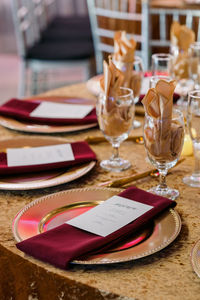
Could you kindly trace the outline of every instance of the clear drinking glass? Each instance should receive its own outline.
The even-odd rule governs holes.
[[[187,117],[187,125],[189,132],[189,134],[192,140],[193,146],[193,151],[195,159],[194,171],[193,172],[191,176],[188,176],[183,178],[183,182],[188,185],[194,187],[200,187],[200,90],[190,91],[188,98]]]
[[[161,53],[157,53],[152,55],[152,74],[153,76],[160,75],[167,76],[171,76],[172,72],[173,60],[173,56],[170,54]]]
[[[172,77],[177,81],[176,92],[180,95],[180,99],[177,101],[177,105],[181,108],[179,109],[185,110],[185,109],[187,105],[187,101],[188,93],[194,89],[194,82],[191,78],[189,74],[189,53],[188,51],[184,51],[178,47],[176,46],[171,47],[171,48],[173,59]]]
[[[127,169],[131,166],[130,162],[119,157],[119,147],[122,142],[127,138],[130,132],[133,127],[133,123],[135,112],[135,107],[133,93],[132,89],[121,87],[118,93],[113,97],[107,96],[103,93],[100,94],[98,99],[96,108],[99,126],[105,137],[112,145],[113,149],[113,154],[110,159],[101,161],[101,167],[109,171],[113,171],[118,172]]]
[[[135,105],[138,101],[141,93],[142,82],[144,75],[144,70],[142,60],[139,56],[135,56],[134,58],[134,62],[127,62],[117,61],[113,58],[112,57],[113,62],[117,68],[123,72],[125,77],[123,85],[123,87],[129,88],[133,90],[134,97],[134,101]],[[141,126],[141,122],[138,121],[134,119],[133,127],[135,128],[139,128]]]
[[[154,76],[153,75],[150,79],[149,86],[151,88],[155,88],[156,85],[159,80],[164,80],[168,82],[169,82],[174,79],[171,78],[173,77],[168,76],[158,75]]]
[[[191,44],[189,50],[189,73],[190,77],[194,82],[194,88],[196,89],[200,89],[200,42],[196,42],[196,43]]]
[[[184,118],[182,112],[178,110],[174,109],[173,111],[172,118],[157,119],[149,116],[145,114],[144,131],[144,138],[145,146],[149,160],[159,171],[159,185],[150,189],[149,192],[172,199],[172,200],[176,199],[179,195],[179,191],[175,189],[169,188],[166,183],[166,176],[169,169],[176,165],[181,153],[184,139]]]

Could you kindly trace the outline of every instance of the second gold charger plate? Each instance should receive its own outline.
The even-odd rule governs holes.
[[[16,216],[13,222],[13,234],[17,242],[21,241],[53,228],[62,224],[68,220],[84,212],[105,200],[121,192],[121,189],[95,188],[85,188],[83,189],[77,189],[69,190],[45,196],[37,199],[24,207]],[[177,211],[170,209],[160,215],[145,228],[136,234],[134,234],[122,243],[115,246],[115,248],[107,252],[93,256],[85,257],[80,260],[72,261],[76,264],[88,264],[92,265],[99,264],[107,264],[123,262],[134,260],[150,255],[159,251],[169,245],[179,234],[181,227],[181,221]]]
[[[200,240],[198,240],[195,244],[191,252],[191,262],[193,269],[199,278],[200,276]]]
[[[79,131],[89,129],[97,126],[97,122],[95,123],[86,124],[80,125],[53,125],[37,124],[29,122],[27,122],[8,117],[2,116],[0,114],[0,125],[1,125],[6,128],[10,129],[24,132],[37,133],[47,134],[62,133]],[[87,105],[87,104],[96,106],[95,105],[95,101],[93,100],[73,97],[69,98],[70,97],[61,97],[58,96],[54,97],[36,97],[28,99],[25,100],[31,100],[29,101],[37,100],[55,102],[66,103],[83,104]]]
[[[4,176],[0,174],[0,190],[24,190],[39,189],[58,185],[70,182],[81,177],[86,174],[94,167],[96,163],[95,161],[91,161],[91,162],[80,164],[76,166],[63,168],[58,170],[52,170],[20,174],[8,175]],[[47,137],[19,137],[10,139],[1,140],[0,145],[0,152],[5,152],[7,148],[34,147],[61,144],[68,143],[65,139],[61,138]]]

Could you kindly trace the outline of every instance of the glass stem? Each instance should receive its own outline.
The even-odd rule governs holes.
[[[113,150],[112,159],[115,160],[119,158],[119,145],[113,145]]]
[[[200,176],[200,146],[199,148],[200,144],[200,143],[193,143],[194,156],[195,160],[193,176]]]
[[[167,187],[166,180],[167,170],[159,170],[159,188],[162,189],[166,189]]]

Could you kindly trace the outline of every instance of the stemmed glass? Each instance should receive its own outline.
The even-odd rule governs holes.
[[[184,139],[184,118],[182,112],[178,110],[174,109],[173,111],[172,118],[157,119],[145,114],[144,131],[144,138],[145,146],[149,160],[159,171],[159,185],[150,189],[149,192],[172,199],[172,200],[176,199],[179,195],[179,191],[175,189],[169,188],[166,183],[166,176],[169,169],[176,165],[177,162],[181,153]]]
[[[169,76],[157,75],[156,76],[152,76],[150,79],[149,86],[151,88],[155,88],[156,85],[159,80],[164,80],[168,82],[169,82],[173,79]]]
[[[195,159],[195,163],[194,170],[191,176],[187,176],[183,178],[183,182],[188,185],[194,187],[200,187],[200,90],[190,91],[188,98],[187,115],[187,125],[189,130],[189,134],[192,140],[193,146],[193,150]]]
[[[134,99],[135,104],[138,103],[140,95],[141,95],[141,91],[142,83],[144,75],[144,70],[142,60],[139,56],[136,56],[134,57],[133,70],[134,68],[133,72],[134,78],[135,78],[133,87]],[[134,120],[133,125],[134,128],[138,128],[141,126],[141,122],[137,120]]]
[[[188,51],[184,51],[176,46],[171,46],[171,51],[173,58],[173,63],[172,72],[171,76],[177,81],[176,92],[181,96],[177,103],[181,110],[185,109],[187,105],[187,97],[189,92],[194,89],[194,81],[190,78],[189,73],[189,55]]]
[[[138,102],[141,92],[142,83],[144,75],[144,70],[142,60],[139,56],[134,56],[134,61],[132,62],[124,62],[115,60],[112,56],[112,60],[116,67],[124,73],[125,77],[123,85],[123,87],[129,88],[133,90],[134,97],[134,101],[135,105]],[[138,128],[141,126],[141,122],[138,121],[134,119],[133,126],[133,128]]]
[[[152,55],[152,75],[155,76],[159,75],[166,76],[171,76],[172,72],[173,60],[173,56],[170,54],[161,53],[157,53]]]
[[[196,42],[192,44],[191,43],[189,50],[189,72],[190,78],[194,81],[194,85],[195,89],[200,89],[200,42]]]
[[[118,92],[115,93],[114,96],[107,96],[103,93],[100,93],[97,103],[97,107],[96,108],[99,126],[105,137],[112,145],[113,149],[113,154],[110,159],[101,161],[101,167],[109,171],[113,171],[117,172],[128,169],[131,165],[130,162],[119,157],[119,147],[122,142],[127,138],[130,132],[133,127],[133,122],[135,113],[135,109],[133,93],[132,89],[121,87]]]

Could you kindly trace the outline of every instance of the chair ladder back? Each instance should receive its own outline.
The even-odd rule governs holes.
[[[50,23],[54,18],[55,17],[58,15],[58,8],[57,1],[55,0],[43,0],[44,2],[46,13],[48,19],[48,23]]]
[[[33,45],[38,38],[39,38],[39,34],[36,29],[33,21],[30,3],[29,0],[12,0],[12,11],[14,23],[14,25],[16,33],[17,43],[19,54],[20,56],[24,57],[26,54],[28,48]]]
[[[46,28],[48,23],[46,10],[44,2],[44,0],[29,0],[32,6],[33,18],[34,18],[35,26],[37,26],[37,30],[40,32],[41,32]]]
[[[116,29],[116,21],[122,22],[133,21],[139,21],[141,24],[141,34],[131,33],[127,34],[128,38],[133,37],[135,41],[141,43],[141,50],[136,50],[136,55],[142,56],[143,61],[145,68],[148,68],[148,41],[149,37],[148,30],[148,22],[149,18],[148,7],[148,0],[143,0],[142,3],[141,13],[136,12],[136,0],[112,0],[108,1],[102,0],[87,0],[89,14],[91,25],[93,37],[95,52],[96,59],[97,73],[101,73],[102,71],[103,52],[108,53],[113,53],[114,49],[113,45],[110,45],[105,38],[113,39]],[[106,19],[106,24],[108,28],[105,28],[104,24],[100,24],[99,19],[102,17]]]
[[[150,45],[151,47],[155,46],[168,47],[170,46],[170,40],[167,36],[167,18],[168,16],[172,16],[172,21],[177,21],[182,23],[184,22],[181,22],[181,18],[185,17],[185,23],[188,28],[193,29],[194,29],[195,24],[194,23],[194,18],[198,23],[196,27],[195,26],[196,40],[200,42],[200,10],[196,10],[182,9],[184,10],[177,9],[173,9],[167,8],[169,9],[161,8],[151,8],[150,11],[150,16],[153,17],[157,15],[159,16],[159,28],[160,28],[159,32],[160,38],[158,39],[152,39],[152,32],[151,35]],[[168,31],[168,37],[170,36]]]

